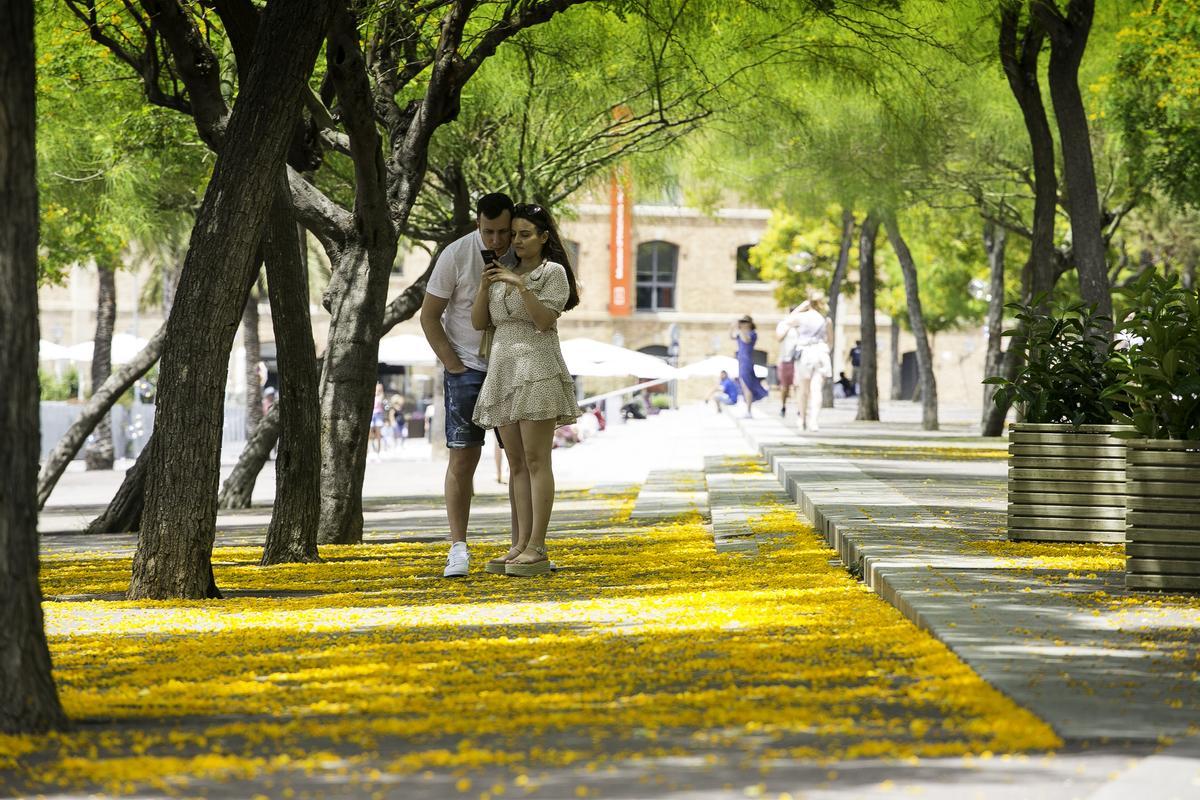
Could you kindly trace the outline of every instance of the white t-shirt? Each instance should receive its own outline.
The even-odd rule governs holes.
[[[471,321],[472,308],[480,285],[484,264],[481,252],[484,247],[479,231],[475,230],[450,244],[439,256],[426,287],[427,293],[448,301],[442,317],[442,324],[450,344],[465,366],[486,372],[487,364],[478,354],[483,333],[475,329]],[[510,266],[516,261],[511,249],[498,260]]]
[[[797,334],[796,347],[800,349],[821,342],[825,342],[827,329],[825,316],[811,308],[801,312],[794,313],[792,317],[795,322],[795,329]]]

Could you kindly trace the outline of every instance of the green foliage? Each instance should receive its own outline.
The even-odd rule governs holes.
[[[107,50],[94,46],[77,22],[60,4],[46,4],[38,20],[38,138],[42,281],[61,282],[72,264],[93,261],[105,269],[119,268],[132,243],[137,242],[142,252],[153,252],[161,242],[179,238],[179,229],[188,230],[211,166],[212,156],[198,143],[193,129],[180,114],[147,105],[136,86]]]
[[[670,397],[664,394],[655,394],[650,397],[651,406],[659,410],[666,410],[671,408],[671,402]]]
[[[781,308],[790,308],[801,303],[813,288],[827,293],[837,262],[841,243],[840,212],[831,208],[826,215],[810,219],[778,208],[772,215],[758,244],[751,249],[749,259],[763,280],[776,282],[775,295],[776,301]],[[851,295],[854,290],[853,284],[843,282],[843,291]]]
[[[1150,8],[1135,13],[1118,35],[1121,48],[1112,90],[1113,105],[1126,137],[1130,154],[1145,161],[1156,180],[1179,204],[1200,205],[1200,121],[1195,113],[1196,99],[1200,92],[1200,4],[1194,0],[1176,0],[1172,2],[1157,2]]]
[[[1106,336],[1101,333],[1107,320],[1083,304],[1074,304],[1056,312],[1038,311],[1043,298],[1036,298],[1032,305],[1012,304],[1007,306],[1024,326],[1024,339],[1017,330],[1006,330],[1003,335],[1013,337],[1010,347],[1023,357],[1023,366],[1012,381],[999,377],[986,378],[982,383],[997,385],[994,400],[998,407],[1006,409],[1015,402],[1025,421],[1032,423],[1108,424],[1112,422],[1114,398],[1109,391],[1115,376],[1109,357],[1112,348]]]
[[[1177,278],[1147,273],[1120,292],[1134,309],[1122,326],[1120,346],[1114,348],[1107,367],[1115,374],[1115,380],[1105,393],[1105,397],[1123,404],[1125,408],[1115,415],[1118,420],[1133,425],[1142,437],[1154,439],[1200,440],[1200,289],[1186,290],[1179,286]]]
[[[39,379],[41,391],[41,400],[48,401],[63,401],[72,399],[79,396],[79,376],[75,367],[71,366],[66,369],[60,378],[39,368]]]

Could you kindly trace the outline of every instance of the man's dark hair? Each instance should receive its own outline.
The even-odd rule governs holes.
[[[514,209],[514,204],[511,198],[505,193],[490,193],[481,197],[476,204],[476,215],[492,220],[497,218],[505,211],[512,213]]]

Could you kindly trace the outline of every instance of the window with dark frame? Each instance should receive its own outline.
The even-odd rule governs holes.
[[[756,245],[752,244],[747,244],[738,247],[736,253],[736,281],[740,283],[759,282],[763,282],[761,275],[760,270],[751,263],[749,258],[751,249]]]
[[[640,244],[637,249],[636,293],[636,310],[644,311],[674,310],[676,306],[676,281],[679,247],[669,242],[661,241],[652,241]]]

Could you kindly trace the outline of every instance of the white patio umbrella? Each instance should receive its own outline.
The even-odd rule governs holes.
[[[631,376],[647,379],[669,379],[675,377],[676,370],[661,359],[644,353],[591,339],[580,337],[561,342],[562,352],[571,375],[591,377],[608,377]]]
[[[69,360],[71,356],[70,348],[58,344],[44,339],[39,340],[39,360],[46,361]]]
[[[112,336],[111,351],[111,361],[115,364],[124,364],[130,361],[148,344],[148,340],[129,334],[119,333]],[[74,345],[68,348],[70,360],[89,363],[93,358],[94,340],[89,340]]]
[[[678,368],[680,378],[692,378],[696,377],[717,378],[722,370],[727,372],[730,377],[736,378],[740,372],[737,360],[729,356],[715,355]],[[765,379],[768,375],[768,369],[761,365],[755,365],[754,370],[757,377]]]
[[[433,366],[437,361],[435,353],[423,336],[408,334],[398,334],[381,339],[379,345],[378,362],[393,365],[422,366]]]

